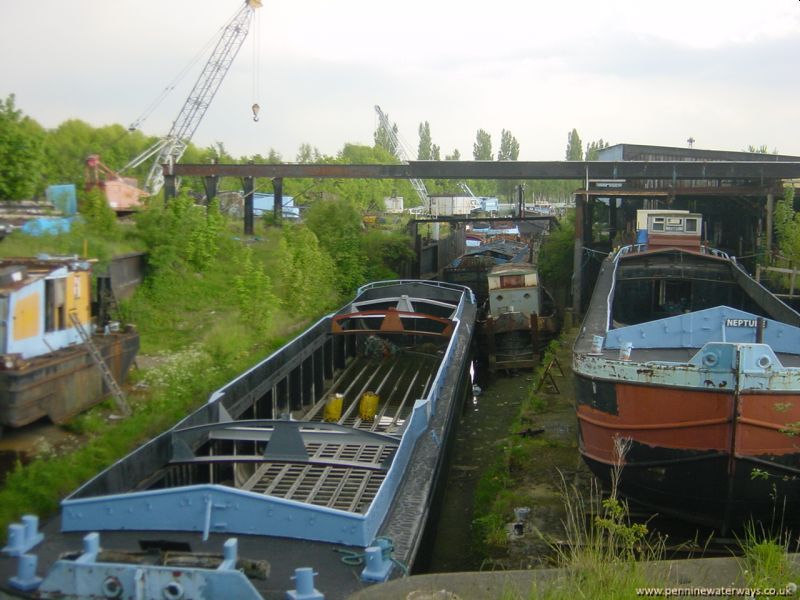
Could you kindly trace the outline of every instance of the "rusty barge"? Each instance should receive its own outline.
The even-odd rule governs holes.
[[[88,333],[93,330],[91,310],[91,263],[73,258],[43,256],[36,258],[5,258],[0,261],[0,426],[19,428],[45,416],[55,423],[62,423],[78,413],[102,401],[110,391],[82,338],[79,328]],[[139,349],[139,335],[133,329],[98,332],[91,339],[116,381],[123,382]]]
[[[701,244],[702,216],[684,211],[656,211],[638,216],[646,223],[637,244],[622,248],[605,259],[574,349],[580,450],[586,463],[602,480],[609,481],[615,465],[621,469],[619,492],[655,511],[727,531],[740,527],[753,518],[769,526],[796,519],[800,505],[800,447],[797,442],[800,422],[800,316],[749,276],[732,257]]]
[[[39,545],[33,517],[21,524],[0,561],[0,585],[12,594],[37,598],[187,598],[200,599],[345,598],[363,587],[412,570],[422,551],[425,526],[431,512],[455,416],[471,390],[470,351],[475,319],[475,298],[468,288],[439,282],[393,281],[364,285],[350,304],[318,321],[302,334],[217,391],[197,411],[107,469],[63,500],[60,517],[44,527],[45,543]]]

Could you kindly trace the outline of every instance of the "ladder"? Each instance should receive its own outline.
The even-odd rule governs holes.
[[[96,365],[100,368],[101,374],[104,381],[110,390],[119,411],[126,416],[130,415],[131,411],[125,399],[125,395],[117,383],[99,351],[93,342],[90,335],[83,326],[76,313],[70,311],[70,318],[89,352]]]

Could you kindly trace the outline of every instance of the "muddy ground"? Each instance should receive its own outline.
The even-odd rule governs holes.
[[[591,476],[578,454],[573,385],[570,372],[572,336],[562,338],[557,357],[564,377],[555,364],[551,370],[558,392],[549,385],[542,386],[540,396],[547,403],[521,430],[530,430],[536,446],[535,456],[517,476],[520,480],[515,491],[529,498],[530,509],[521,531],[513,528],[514,514],[508,514],[508,546],[491,552],[475,548],[471,532],[474,510],[475,489],[480,478],[493,463],[509,437],[519,433],[511,430],[519,415],[521,406],[539,382],[529,370],[499,375],[489,380],[479,374],[477,382],[482,389],[465,408],[457,427],[440,512],[435,531],[428,572],[439,572],[525,568],[552,564],[554,557],[552,545],[542,539],[559,540],[564,538],[563,522],[565,517],[564,484],[588,490]]]

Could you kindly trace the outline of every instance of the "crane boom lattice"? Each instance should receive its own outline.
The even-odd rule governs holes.
[[[246,0],[241,8],[224,27],[221,36],[188,97],[184,103],[168,134],[126,165],[123,170],[136,167],[156,155],[143,188],[151,194],[156,194],[164,184],[162,165],[168,162],[177,163],[183,155],[191,139],[210,105],[248,33],[254,10],[261,7],[261,0]]]
[[[409,155],[407,150],[402,142],[397,135],[388,118],[383,112],[379,106],[375,104],[375,110],[378,116],[381,126],[386,134],[390,139],[397,153],[397,157],[404,163],[409,163]],[[408,179],[416,192],[426,210],[430,208],[430,202],[428,193],[424,182],[420,179]]]

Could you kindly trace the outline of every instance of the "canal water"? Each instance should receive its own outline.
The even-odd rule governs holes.
[[[551,369],[558,392],[544,385],[539,395],[546,405],[523,428],[536,438],[537,451],[514,490],[531,500],[526,517],[522,531],[513,527],[516,515],[508,513],[508,545],[504,551],[488,557],[474,547],[472,529],[476,486],[481,477],[497,460],[509,437],[520,433],[510,431],[520,413],[520,409],[538,383],[532,371],[521,371],[488,379],[479,373],[476,382],[480,389],[467,403],[457,425],[437,521],[432,525],[431,550],[427,572],[439,572],[523,568],[551,564],[553,556],[552,546],[542,538],[563,539],[563,521],[565,517],[564,485],[586,489],[591,476],[578,454],[572,380],[568,369],[571,341],[563,341],[558,363]],[[561,377],[559,365],[565,373]]]

